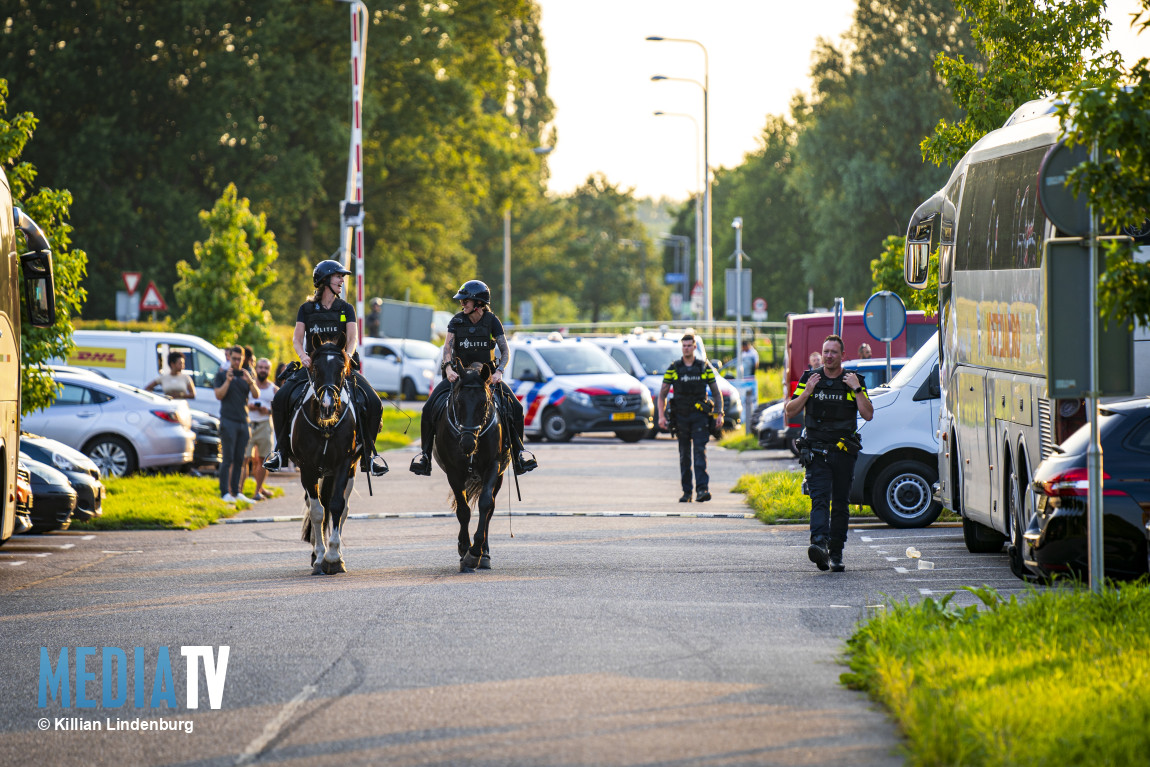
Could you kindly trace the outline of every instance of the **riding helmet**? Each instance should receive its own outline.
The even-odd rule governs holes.
[[[470,299],[485,305],[490,303],[491,296],[489,287],[484,282],[477,280],[469,280],[462,285],[458,291],[453,297],[453,300],[465,300]]]
[[[326,283],[329,277],[338,274],[348,275],[352,274],[337,261],[329,259],[320,262],[313,271],[313,285],[317,288]]]

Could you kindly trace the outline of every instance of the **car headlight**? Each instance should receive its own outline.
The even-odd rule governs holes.
[[[422,369],[422,376],[429,380],[433,378],[433,372],[429,369]]]
[[[591,397],[587,393],[579,391],[574,391],[569,395],[573,402],[581,406],[590,407],[592,403]]]
[[[641,396],[641,400],[644,405],[651,404],[652,402],[652,397],[649,390],[644,386],[640,391]]]
[[[62,471],[82,472],[84,470],[62,454],[58,453],[52,453],[52,463],[54,466]]]

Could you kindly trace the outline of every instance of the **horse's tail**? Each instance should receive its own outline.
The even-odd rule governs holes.
[[[474,511],[477,505],[478,499],[484,484],[482,477],[475,475],[471,475],[465,482],[463,491],[469,507]],[[451,497],[453,511],[458,512],[458,506],[456,502],[454,494]]]

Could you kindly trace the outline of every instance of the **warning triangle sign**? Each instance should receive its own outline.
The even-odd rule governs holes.
[[[123,281],[129,295],[134,295],[139,282],[142,276],[140,272],[123,272],[122,275]]]
[[[142,296],[140,305],[140,309],[146,311],[166,311],[168,307],[153,281],[149,283]]]

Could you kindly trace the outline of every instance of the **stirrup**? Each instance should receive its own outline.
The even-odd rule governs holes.
[[[514,462],[514,470],[517,475],[521,475],[538,468],[538,464],[536,458],[531,452],[524,449],[519,454]],[[523,457],[525,455],[530,456],[525,461]]]
[[[413,459],[409,468],[412,473],[423,476],[431,476],[431,461],[425,453],[421,453]]]
[[[367,466],[363,467],[364,471],[371,474],[374,477],[380,477],[388,473],[389,468],[384,458],[377,454],[373,454],[367,462]]]
[[[273,451],[262,464],[266,470],[273,473],[286,468],[286,462],[279,451]]]

